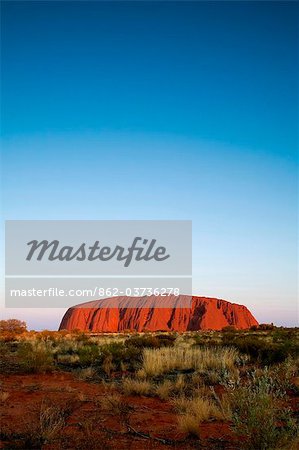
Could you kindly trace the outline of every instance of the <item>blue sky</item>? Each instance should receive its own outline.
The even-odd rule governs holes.
[[[7,219],[193,219],[193,282],[195,293],[223,298],[247,305],[260,321],[291,325],[297,322],[296,276],[298,103],[298,4],[294,2],[180,2],[109,2],[2,2],[2,103],[3,216]],[[27,319],[31,328],[56,327],[62,311],[36,311],[4,311],[5,316],[18,315]]]

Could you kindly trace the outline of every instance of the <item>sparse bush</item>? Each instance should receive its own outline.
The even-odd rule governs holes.
[[[102,368],[108,376],[112,370],[121,371],[125,366],[129,370],[133,371],[139,368],[141,364],[142,358],[142,348],[137,348],[131,345],[129,346],[124,345],[124,343],[116,342],[112,342],[112,343],[104,345],[100,347],[100,352],[102,364]]]
[[[257,362],[263,365],[270,365],[282,362],[290,356],[297,356],[299,349],[299,344],[294,340],[288,339],[279,343],[269,342],[266,339],[259,336],[253,336],[249,335],[245,336],[239,336],[223,335],[223,344],[236,347],[241,353],[248,354],[251,358],[252,362]]]
[[[230,326],[226,326],[222,328],[222,332],[226,333],[228,332],[232,333],[237,331],[236,327],[232,325],[228,325]]]
[[[46,343],[42,341],[38,342],[33,341],[32,343],[27,342],[20,344],[17,352],[21,369],[26,373],[41,373],[45,372],[52,371],[54,367],[54,361],[52,352],[50,346]]]
[[[111,373],[115,368],[115,366],[113,363],[113,357],[111,354],[107,354],[104,358],[102,365],[102,367],[106,375],[109,377]]]
[[[273,330],[275,328],[273,324],[273,323],[269,324],[259,324],[258,328],[259,330],[264,331]]]
[[[80,360],[79,356],[75,354],[66,354],[60,355],[61,354],[57,355],[57,362],[62,365],[65,366],[77,366]]]
[[[27,327],[26,322],[16,319],[9,319],[7,320],[0,320],[0,334],[5,333],[21,334],[27,331]]]
[[[277,403],[269,393],[257,392],[247,387],[242,387],[232,393],[233,428],[238,435],[246,437],[246,441],[244,444],[244,448],[255,450],[281,449],[286,445],[290,443],[294,437],[298,435],[298,428],[291,414],[290,410],[284,409]]]
[[[43,400],[31,413],[28,418],[24,418],[24,430],[22,434],[22,439],[26,447],[24,448],[36,449],[40,449],[43,445],[61,437],[61,432],[66,424],[66,420],[72,413],[75,407],[75,403],[69,402],[63,405],[55,403],[49,400]]]
[[[92,367],[88,367],[81,370],[80,371],[78,375],[80,379],[87,381],[95,380],[97,374],[96,370]]]
[[[78,354],[79,360],[81,367],[92,366],[90,365],[96,364],[100,362],[100,356],[99,347],[95,344],[87,344],[83,346],[78,348]]]
[[[126,402],[124,402],[120,395],[115,393],[111,393],[113,394],[107,394],[101,401],[101,405],[103,409],[113,414],[118,416],[122,424],[128,424],[129,422],[130,416],[133,412],[133,408]]]
[[[131,337],[126,341],[125,345],[126,347],[145,348],[159,348],[160,346],[160,342],[157,336],[150,336],[145,335],[141,336],[135,336]]]

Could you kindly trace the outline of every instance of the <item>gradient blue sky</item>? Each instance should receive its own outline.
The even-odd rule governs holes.
[[[298,45],[298,3],[292,2],[106,2],[6,2],[1,3],[2,37],[2,92],[1,113],[3,188],[3,215],[5,219],[193,219],[193,285],[195,294],[224,298],[247,305],[259,321],[294,326],[298,321],[297,284],[297,249]],[[26,319],[31,328],[56,328],[63,311],[42,310],[3,310],[3,317],[16,316]]]

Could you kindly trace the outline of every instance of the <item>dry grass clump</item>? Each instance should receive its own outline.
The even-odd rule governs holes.
[[[186,384],[184,376],[180,373],[175,380],[176,381],[165,380],[161,383],[155,386],[155,393],[160,399],[165,400],[174,395],[182,395],[185,391],[185,389],[190,388],[190,386]]]
[[[180,430],[181,431],[191,436],[194,436],[200,438],[200,435],[199,422],[196,416],[191,414],[184,414],[186,415],[179,416],[178,419],[178,426]]]
[[[73,412],[76,406],[76,402],[67,402],[64,404],[58,404],[44,398],[40,404],[36,406],[29,417],[30,421],[27,421],[27,417],[24,417],[24,431],[22,435],[22,438],[26,447],[23,448],[41,448],[44,444],[52,442],[56,439],[60,439],[62,430],[66,425],[66,420]]]
[[[165,348],[151,349],[145,348],[143,352],[143,369],[148,376],[155,376],[175,370],[195,369],[196,370],[203,371],[209,369],[220,369],[225,368],[229,369],[233,368],[239,353],[233,348],[224,347],[206,348],[197,348],[193,347],[189,348],[179,347],[163,347]]]
[[[116,393],[107,394],[107,395],[99,401],[104,410],[110,411],[111,412],[118,413],[121,411],[123,403],[122,397],[118,394]]]
[[[129,378],[128,378],[126,379],[125,379],[122,385],[124,393],[127,395],[142,395],[147,396],[145,395],[150,395],[152,391],[152,387],[151,383],[145,380],[137,380]]]
[[[100,400],[100,405],[104,410],[113,414],[119,417],[120,422],[123,424],[128,424],[130,419],[130,415],[131,415],[134,409],[131,405],[124,401],[120,395],[116,393],[110,393],[104,398]]]
[[[163,382],[155,387],[155,394],[162,400],[167,400],[170,396],[173,391],[173,383],[169,380],[164,380]]]
[[[115,342],[120,343],[125,343],[128,338],[129,337],[122,336],[119,334],[114,334],[116,335],[102,336],[98,336],[89,338],[89,341],[98,345],[99,346],[103,346],[108,345]]]
[[[200,437],[199,423],[207,421],[212,419],[219,420],[224,420],[225,418],[223,413],[219,407],[210,399],[201,397],[187,398],[183,396],[172,401],[175,409],[179,413],[178,420],[178,425],[180,430],[185,433],[195,436]]]
[[[147,375],[144,369],[142,368],[138,370],[137,370],[135,374],[135,376],[139,379],[146,379]]]
[[[196,416],[198,422],[203,422],[211,419],[224,420],[223,414],[220,409],[211,399],[201,397],[187,398],[183,396],[173,400],[172,402],[176,410],[180,414],[190,414]]]
[[[0,403],[5,403],[8,398],[9,398],[10,394],[8,392],[4,391],[0,391]]]

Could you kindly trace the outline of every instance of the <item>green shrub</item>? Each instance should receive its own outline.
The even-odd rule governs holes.
[[[17,351],[17,355],[19,362],[20,369],[26,373],[39,373],[51,371],[54,369],[54,360],[51,348],[47,343],[43,342],[34,342],[30,343],[26,342],[20,344]]]
[[[273,324],[274,323],[269,324],[265,324],[265,323],[263,324],[259,324],[258,329],[262,331],[274,330],[273,329],[275,328]]]
[[[100,354],[98,345],[94,344],[88,344],[78,348],[77,352],[78,352],[80,366],[83,367],[92,366],[90,365],[98,364],[100,361]]]
[[[142,358],[142,347],[136,347],[132,345],[126,346],[128,345],[121,343],[115,342],[101,346],[100,350],[101,358],[101,364],[103,365],[109,361],[110,365],[114,367],[114,370],[122,371],[125,366],[129,371],[133,371],[139,368],[141,364]]]
[[[230,326],[226,326],[222,328],[222,332],[226,333],[228,332],[232,333],[237,331],[236,327],[232,325],[228,325]]]
[[[236,347],[240,352],[249,355],[253,361],[267,366],[285,361],[290,356],[294,356],[298,354],[299,346],[294,340],[286,340],[279,343],[269,342],[264,338],[256,336],[237,336],[233,337],[227,334],[223,336],[223,344]]]
[[[289,409],[283,409],[273,398],[270,394],[259,391],[254,391],[247,387],[242,387],[234,391],[232,395],[232,411],[233,428],[237,435],[244,437],[245,441],[242,447],[251,450],[268,450],[281,449],[292,441],[298,434],[298,427]]]

